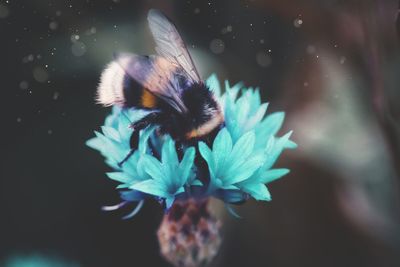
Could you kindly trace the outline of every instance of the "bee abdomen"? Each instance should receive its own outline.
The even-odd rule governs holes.
[[[156,108],[158,101],[157,97],[146,89],[144,89],[142,85],[128,75],[125,71],[116,61],[110,63],[102,73],[100,83],[97,90],[97,98],[96,96],[97,103],[107,106],[117,105],[123,107],[132,107],[150,109]]]
[[[105,69],[102,73],[99,85],[97,89],[97,95],[96,99],[97,103],[101,104],[105,106],[110,106],[115,105],[124,106],[126,102],[123,87],[126,74],[125,72],[119,64],[115,62],[111,62]]]

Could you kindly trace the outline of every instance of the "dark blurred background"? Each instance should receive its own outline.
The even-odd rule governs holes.
[[[110,110],[96,105],[93,99],[101,70],[112,58],[113,51],[127,51],[143,54],[154,54],[154,44],[147,26],[147,11],[151,8],[160,8],[177,24],[204,79],[215,71],[221,80],[228,79],[233,83],[243,80],[247,86],[260,86],[263,99],[271,103],[269,112],[283,110],[287,112],[283,131],[294,129],[293,140],[300,144],[298,149],[285,152],[277,165],[291,168],[291,173],[269,187],[274,200],[269,203],[249,202],[237,209],[244,219],[233,219],[217,202],[215,208],[224,222],[224,244],[212,266],[230,266],[273,267],[400,266],[400,204],[399,199],[400,141],[400,69],[399,38],[396,32],[397,0],[317,0],[189,1],[67,0],[0,0],[0,44],[2,131],[0,193],[0,265],[7,267],[55,267],[168,266],[159,255],[155,232],[162,217],[162,210],[157,203],[147,202],[138,216],[127,221],[119,219],[127,210],[104,214],[100,206],[119,202],[115,184],[106,178],[105,173],[108,169],[99,154],[85,146],[85,141],[93,136]]]

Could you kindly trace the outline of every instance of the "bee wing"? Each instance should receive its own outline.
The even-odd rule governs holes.
[[[154,38],[157,45],[156,50],[159,55],[163,57],[169,61],[174,65],[180,66],[184,70],[186,78],[190,80],[192,84],[193,83],[198,83],[202,81],[195,67],[192,59],[187,49],[185,44],[173,23],[159,11],[153,9],[148,12],[148,20],[150,28]]]
[[[167,60],[159,56],[142,56],[129,53],[119,53],[114,56],[116,61],[128,75],[141,84],[146,89],[162,99],[171,106],[181,113],[186,113],[187,109],[181,98],[180,85],[181,80],[180,80],[182,69],[172,64]]]

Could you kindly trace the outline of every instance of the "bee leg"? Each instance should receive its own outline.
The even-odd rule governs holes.
[[[119,162],[118,165],[120,167],[122,166],[124,162],[126,162],[138,147],[140,130],[144,129],[145,128],[151,124],[157,123],[160,118],[160,113],[156,112],[154,112],[147,115],[141,119],[130,125],[130,128],[134,129],[133,130],[133,132],[130,138],[130,146],[131,150],[129,152],[122,161]]]
[[[161,115],[162,114],[158,112],[154,112],[145,116],[141,119],[131,124],[130,127],[131,128],[135,131],[137,131],[137,132],[147,127],[148,125],[157,123],[160,119]]]
[[[182,142],[178,141],[175,142],[175,146],[177,153],[179,161],[180,160],[182,160],[184,153],[183,149],[183,145]]]
[[[148,143],[149,147],[151,152],[154,157],[160,160],[161,159],[159,151],[158,151],[151,140],[149,140]]]
[[[119,162],[118,165],[120,167],[122,167],[123,163],[124,163],[131,157],[134,152],[138,147],[139,139],[139,131],[134,131],[131,136],[130,139],[130,146],[131,150],[129,152],[124,158],[124,159]]]
[[[119,167],[123,167],[122,166],[130,157],[134,153],[135,149],[131,149],[128,154],[124,157],[124,159],[119,162],[118,165]]]

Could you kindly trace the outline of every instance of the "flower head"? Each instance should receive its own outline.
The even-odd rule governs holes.
[[[107,173],[108,177],[120,183],[117,188],[121,190],[121,197],[124,202],[116,207],[129,202],[139,201],[139,209],[146,198],[153,197],[165,203],[165,207],[169,209],[176,199],[181,199],[216,197],[227,203],[235,203],[244,201],[251,197],[257,200],[270,201],[271,197],[266,185],[288,173],[289,169],[273,169],[274,164],[284,149],[297,147],[290,139],[291,131],[281,137],[275,136],[283,124],[284,112],[278,112],[265,116],[268,104],[262,103],[259,90],[252,88],[244,88],[241,83],[231,86],[225,81],[225,90],[223,94],[216,75],[212,75],[206,82],[207,86],[211,89],[222,107],[225,119],[224,125],[210,146],[202,142],[198,142],[197,146],[183,148],[181,160],[174,141],[169,135],[159,135],[156,130],[156,125],[149,126],[140,132],[138,149],[131,152],[130,139],[133,130],[129,127],[132,123],[147,115],[148,111],[142,110],[113,108],[112,113],[107,117],[101,133],[95,131],[96,137],[86,142],[89,146],[99,151],[105,158],[107,164],[115,171]],[[197,176],[201,168],[205,168],[209,175],[207,181],[200,182]],[[122,165],[118,165],[130,152],[131,156]],[[202,160],[206,162],[202,165],[195,163]],[[135,208],[133,215],[137,212]]]

